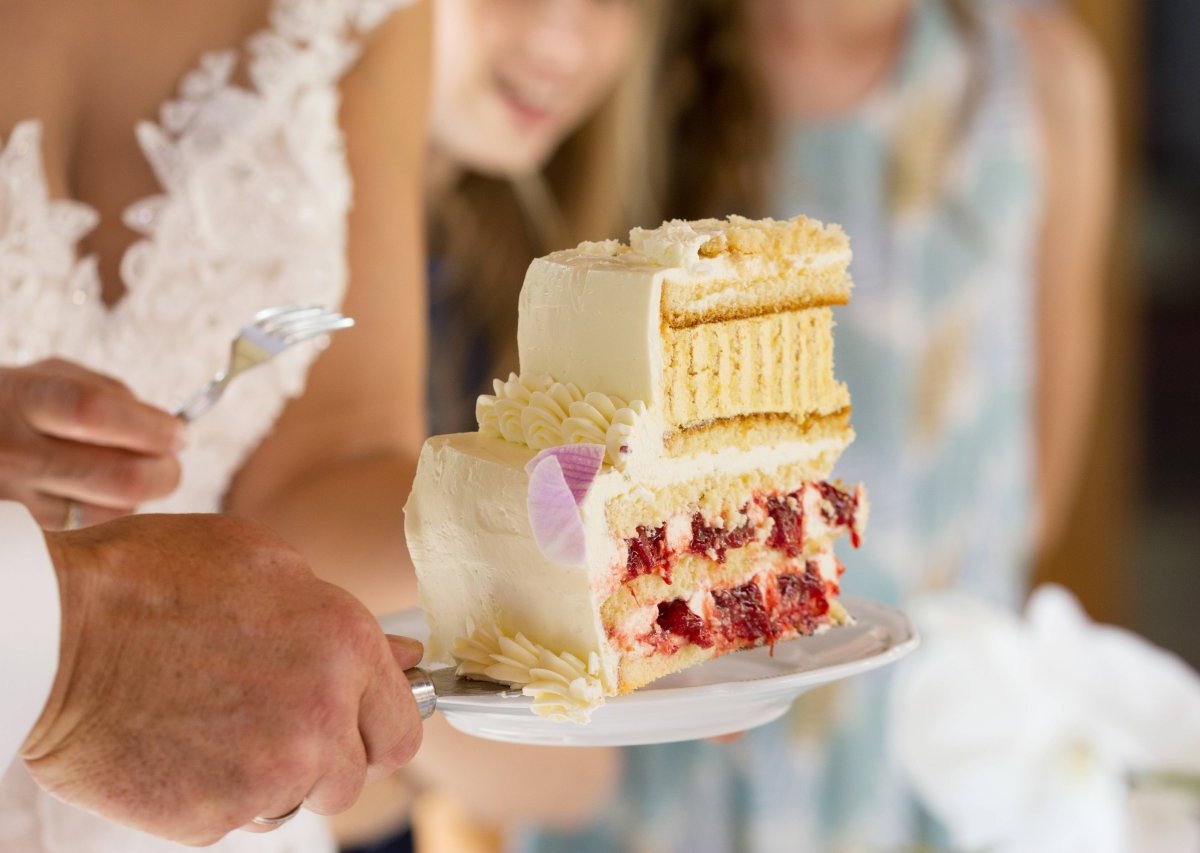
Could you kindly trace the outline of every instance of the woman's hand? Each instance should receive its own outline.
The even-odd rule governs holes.
[[[65,526],[71,501],[77,505],[73,520],[82,525],[91,525],[131,513],[141,503],[170,494],[180,482],[180,466],[176,455],[184,444],[183,424],[166,412],[141,402],[120,382],[69,362],[53,359],[18,368],[0,368],[0,498],[23,502],[42,526],[53,530]]]

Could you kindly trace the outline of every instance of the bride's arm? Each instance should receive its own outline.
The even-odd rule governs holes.
[[[430,61],[428,3],[394,14],[371,38],[358,65],[344,78],[341,119],[354,186],[348,245],[350,280],[343,311],[357,320],[356,329],[336,335],[311,369],[305,394],[288,405],[274,429],[239,472],[227,497],[227,509],[268,523],[306,556],[319,575],[348,589],[377,613],[415,605],[415,583],[403,537],[403,506],[411,484],[424,431],[426,321],[422,181]]]
[[[349,246],[351,283],[344,309],[359,322],[354,330],[337,336],[312,369],[305,395],[290,404],[274,431],[242,469],[228,498],[229,510],[265,521],[302,552],[319,575],[350,590],[377,613],[416,604],[414,575],[404,542],[402,507],[408,495],[424,433],[426,320],[422,182],[428,76],[428,4],[394,17],[375,37],[362,62],[344,83],[343,121],[355,187]],[[479,741],[460,734],[440,722],[428,726],[421,758],[411,769],[419,784],[443,788],[476,817],[491,821],[571,822],[585,820],[614,786],[618,765],[615,750],[524,749]],[[521,770],[522,784],[512,785],[514,767]]]

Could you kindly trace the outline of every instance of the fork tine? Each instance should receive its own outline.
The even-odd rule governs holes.
[[[267,333],[275,333],[281,328],[293,323],[305,320],[318,318],[330,312],[322,306],[292,306],[253,324]]]
[[[321,325],[342,320],[345,316],[337,312],[324,310],[317,314],[292,317],[271,326],[267,331],[271,334],[278,337],[286,336],[296,331],[315,325]]]
[[[285,344],[290,346],[313,337],[353,327],[356,322],[350,317],[339,317],[328,321],[303,326],[287,331],[284,336]]]
[[[299,310],[308,310],[317,307],[312,305],[284,304],[262,309],[255,314],[252,319],[251,323],[259,323],[267,321],[273,318]]]

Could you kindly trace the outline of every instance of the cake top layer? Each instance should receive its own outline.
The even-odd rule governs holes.
[[[802,216],[780,221],[769,219],[753,220],[733,215],[727,220],[709,219],[693,221],[671,220],[653,229],[635,228],[630,233],[631,250],[660,266],[680,269],[694,275],[719,275],[725,265],[746,266],[751,264],[763,267],[801,263],[818,256],[831,256],[849,263],[849,241],[844,231],[837,225],[826,226],[819,221]]]
[[[525,283],[540,265],[574,269],[594,269],[612,273],[658,275],[673,284],[699,284],[716,280],[742,284],[742,289],[754,289],[761,281],[782,277],[794,280],[812,269],[834,267],[843,273],[838,283],[845,286],[831,301],[827,292],[809,293],[812,304],[845,303],[851,282],[843,275],[852,257],[848,237],[840,226],[801,216],[786,220],[762,219],[757,221],[734,215],[728,219],[672,220],[652,229],[632,228],[628,244],[615,240],[581,243],[574,249],[557,251],[534,261]]]
[[[521,377],[561,383],[585,396],[594,392],[610,396],[617,410],[641,403],[666,431],[710,420],[761,414],[789,414],[801,420],[812,413],[829,414],[849,404],[845,390],[833,380],[831,306],[847,302],[850,292],[848,239],[840,228],[800,216],[786,221],[745,219],[672,221],[653,229],[633,229],[630,247],[616,241],[589,243],[537,259],[529,267],[521,294],[518,335]],[[564,397],[557,406],[545,406],[566,420],[571,402]]]

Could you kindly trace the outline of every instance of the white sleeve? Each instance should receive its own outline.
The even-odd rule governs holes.
[[[58,666],[61,615],[58,582],[41,530],[21,504],[0,501],[0,673],[0,771],[10,763],[40,715],[48,698]]]

